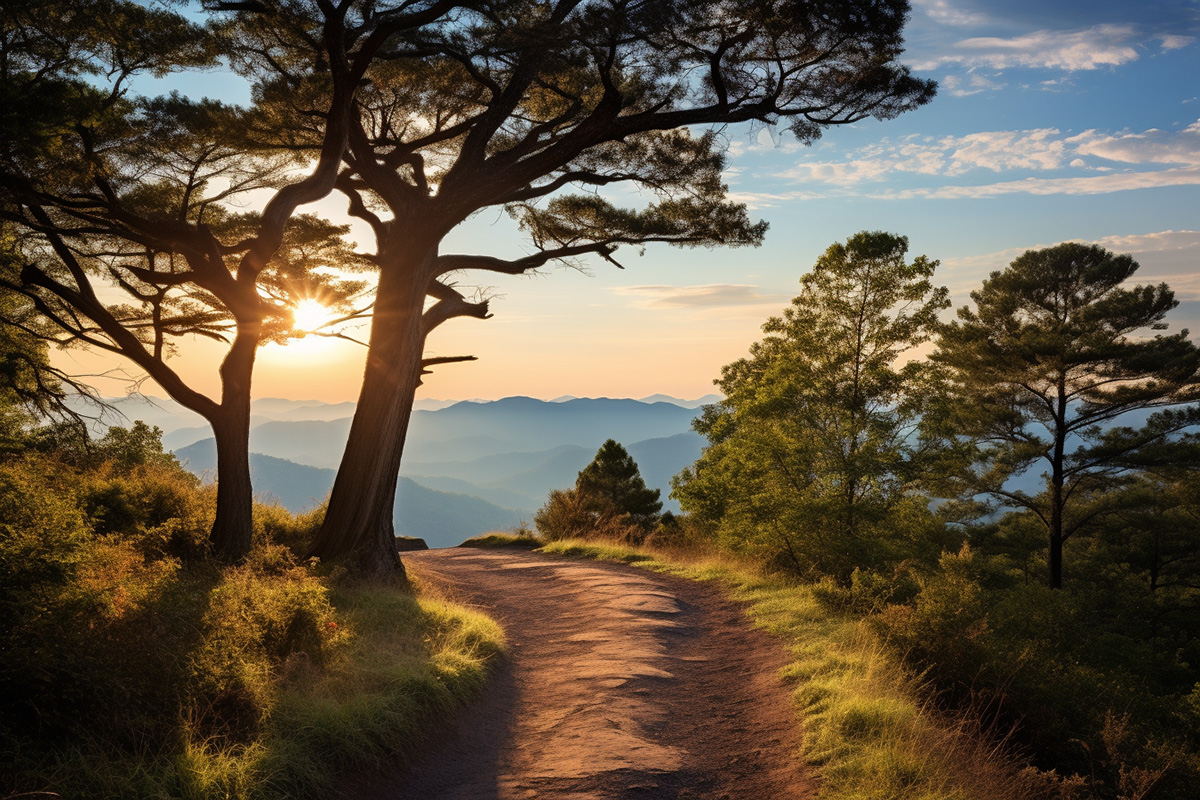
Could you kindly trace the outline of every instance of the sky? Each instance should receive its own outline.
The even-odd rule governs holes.
[[[1114,0],[914,0],[903,62],[940,85],[931,104],[885,123],[872,120],[831,129],[809,148],[770,128],[727,127],[729,192],[770,225],[764,245],[751,249],[679,249],[661,245],[622,253],[623,271],[599,260],[579,268],[550,268],[530,277],[486,276],[479,290],[492,298],[492,320],[453,320],[433,333],[428,355],[475,355],[478,361],[437,367],[419,392],[420,398],[494,399],[506,396],[640,397],[660,393],[691,399],[710,393],[721,366],[745,355],[767,317],[778,313],[798,291],[798,281],[825,248],[861,230],[883,230],[909,237],[909,256],[924,254],[941,262],[935,277],[961,306],[982,280],[1025,251],[1068,241],[1088,242],[1134,256],[1141,266],[1134,283],[1168,282],[1182,303],[1168,318],[1171,331],[1200,326],[1200,3]],[[253,396],[336,401],[356,399],[365,352],[361,346],[307,337],[286,346],[268,345],[259,352]],[[476,215],[447,238],[443,251],[518,256],[532,250],[502,212]],[[219,348],[186,342],[173,366],[203,390],[215,396]],[[246,90],[227,75],[208,73],[174,83],[185,93],[245,102]],[[75,368],[97,374],[117,365],[73,355]],[[341,217],[345,203],[330,199],[318,204],[318,212]],[[120,394],[122,381],[96,381],[103,394]],[[357,228],[351,238],[369,249],[371,235]],[[148,382],[140,387],[148,395],[164,394]]]

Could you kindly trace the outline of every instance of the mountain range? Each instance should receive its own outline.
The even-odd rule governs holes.
[[[432,546],[451,546],[482,532],[512,528],[522,520],[530,521],[550,490],[572,486],[576,476],[608,437],[621,442],[635,459],[648,486],[661,490],[665,509],[679,510],[669,496],[671,477],[698,458],[705,440],[689,428],[699,406],[720,399],[714,396],[689,401],[658,395],[641,400],[561,397],[549,402],[521,396],[492,401],[430,402],[414,412],[408,433],[394,516],[398,534],[423,537]],[[294,512],[312,508],[328,494],[348,436],[353,405],[267,398],[254,401],[250,443],[252,479],[260,499],[277,502]],[[163,430],[164,449],[174,452],[187,469],[208,479],[215,477],[215,449],[210,430],[198,417],[170,402],[130,396],[112,403],[127,420],[140,419]]]

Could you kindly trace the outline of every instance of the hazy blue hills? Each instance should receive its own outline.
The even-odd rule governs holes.
[[[668,497],[671,477],[698,458],[704,439],[689,429],[698,401],[651,401],[620,399],[563,398],[549,402],[518,396],[490,402],[468,401],[414,412],[405,451],[396,512],[397,531],[450,545],[485,531],[512,527],[521,519],[530,520],[551,489],[569,487],[603,441],[611,437],[623,443],[638,462],[648,485],[661,490],[666,509],[679,510]],[[326,496],[344,448],[351,418],[332,416],[348,405],[271,399],[254,402],[255,422],[251,431],[251,467],[256,494],[275,498],[293,512],[310,508]],[[188,424],[174,428],[164,436],[164,442],[194,473],[213,475],[216,453],[209,429]]]
[[[528,518],[528,512],[505,508],[475,496],[425,487],[403,476],[398,483],[393,519],[397,534],[423,537],[431,547],[450,547],[481,532],[514,527],[523,518]],[[311,509],[325,498],[333,484],[335,470],[308,466],[253,452],[250,456],[251,475],[257,498],[265,502],[276,501],[293,512]],[[174,453],[189,470],[209,478],[215,473],[215,446],[213,440],[208,439],[178,450]]]

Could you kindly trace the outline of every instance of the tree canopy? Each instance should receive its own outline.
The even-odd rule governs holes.
[[[488,301],[469,298],[458,286],[463,270],[517,274],[589,255],[617,263],[619,248],[660,243],[679,245],[756,245],[766,230],[725,194],[720,129],[738,123],[785,127],[807,144],[829,127],[873,117],[887,119],[928,102],[935,89],[898,62],[909,5],[901,1],[811,4],[781,0],[652,2],[509,0],[479,3],[347,3],[323,14],[302,3],[268,5],[254,25],[280,31],[265,56],[245,64],[267,87],[262,102],[286,120],[286,146],[315,148],[314,110],[324,107],[341,74],[364,61],[351,49],[345,61],[315,64],[307,43],[334,25],[353,43],[368,30],[386,42],[363,68],[348,132],[348,147],[337,186],[348,197],[352,213],[369,223],[376,237],[379,278],[366,374],[347,450],[313,556],[358,559],[372,572],[389,570],[392,500],[414,390],[432,362],[422,359],[427,336],[451,318],[490,316]],[[441,252],[442,237],[470,216],[489,206],[505,209],[528,235],[532,252],[514,259],[495,254]],[[629,198],[640,195],[646,203],[628,208]],[[392,26],[425,19],[402,31]]]
[[[975,445],[967,457],[975,466],[960,469],[951,485],[961,494],[986,493],[1011,506],[1027,509],[1046,527],[1049,543],[1049,585],[1063,585],[1063,542],[1113,509],[1113,486],[1140,465],[1170,459],[1169,444],[1177,433],[1200,421],[1200,349],[1188,339],[1188,330],[1163,335],[1166,314],[1178,304],[1167,284],[1126,286],[1139,266],[1130,256],[1114,254],[1098,246],[1067,243],[1021,255],[1006,270],[994,272],[972,296],[975,306],[959,309],[958,320],[943,327],[933,360],[946,369],[952,401],[941,421],[948,436],[968,437]],[[1010,478],[1040,467],[1044,490],[1035,494],[1012,488]]]
[[[82,346],[121,355],[186,407],[202,415],[214,426],[220,478],[212,544],[219,555],[236,560],[250,548],[250,488],[247,455],[250,386],[256,350],[265,341],[282,341],[292,334],[292,309],[306,297],[320,296],[327,304],[347,304],[364,286],[343,274],[368,266],[342,238],[349,228],[295,212],[300,205],[330,192],[343,141],[334,130],[329,151],[307,174],[291,152],[259,146],[246,135],[257,113],[205,99],[136,96],[129,86],[139,75],[163,76],[177,69],[210,67],[229,54],[213,31],[164,8],[120,0],[42,1],[4,6],[0,35],[0,225],[5,263],[0,285],[40,319],[34,334],[57,346]],[[168,361],[180,337],[205,337],[229,345],[220,369],[223,393],[215,400],[192,387]],[[255,210],[239,208],[261,191],[271,199]]]
[[[886,558],[893,531],[915,527],[890,525],[893,515],[922,516],[921,501],[908,501],[928,444],[916,434],[925,396],[922,364],[912,361],[900,367],[897,359],[929,338],[939,311],[948,306],[946,289],[935,287],[931,279],[937,263],[921,255],[907,262],[907,238],[881,232],[862,232],[829,247],[801,282],[801,292],[782,315],[764,323],[765,338],[751,346],[750,356],[725,366],[717,383],[726,399],[707,408],[695,427],[710,440],[700,460],[676,479],[674,494],[684,508],[740,549],[761,552],[796,571],[848,578],[854,567],[876,564]]]
[[[428,367],[471,357],[424,358],[427,337],[450,318],[490,316],[489,304],[459,287],[463,270],[518,274],[591,255],[615,263],[622,246],[758,245],[766,228],[725,195],[721,130],[732,123],[784,127],[806,144],[830,127],[869,118],[888,119],[930,101],[935,88],[899,62],[909,5],[903,0],[822,3],[710,0],[468,0],[274,0],[210,3],[210,23],[202,27],[165,8],[122,0],[40,0],[3,11],[4,114],[0,150],[0,216],[10,226],[24,261],[21,286],[70,341],[119,352],[215,427],[221,482],[217,530],[231,531],[217,548],[235,558],[248,542],[246,450],[249,388],[256,346],[286,332],[293,259],[284,254],[289,238],[321,227],[297,215],[299,207],[338,189],[376,238],[370,262],[379,272],[366,372],[347,451],[312,556],[356,559],[364,573],[390,575],[400,568],[392,548],[391,509],[413,394]],[[254,85],[249,110],[177,97],[137,98],[128,89],[135,76],[217,64],[230,64]],[[196,393],[164,362],[174,335],[226,336],[229,341],[220,402]],[[472,215],[490,206],[508,211],[529,237],[527,255],[442,252],[442,238]],[[268,200],[243,217],[227,211],[232,198],[265,189]],[[111,308],[92,285],[98,281],[125,293],[126,300]]]

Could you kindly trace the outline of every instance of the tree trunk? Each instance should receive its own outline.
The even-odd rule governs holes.
[[[400,464],[416,389],[420,385],[423,345],[422,320],[425,281],[423,277],[426,258],[409,253],[399,268],[381,256],[381,262],[391,267],[381,270],[364,377],[345,452],[339,467],[323,523],[307,555],[348,564],[358,576],[376,579],[394,579],[405,575],[394,541],[393,509]]]
[[[247,412],[243,419],[227,414],[212,421],[217,451],[217,510],[210,537],[214,553],[220,560],[231,563],[239,562],[250,551],[252,536],[252,509],[253,497],[248,456],[249,416],[247,402]]]
[[[1064,465],[1067,430],[1066,415],[1068,407],[1065,374],[1059,373],[1055,413],[1054,442],[1051,463],[1051,502],[1049,532],[1048,584],[1051,589],[1061,589],[1063,582],[1063,545],[1064,541],[1063,528],[1064,523],[1063,516],[1065,503],[1064,492]]]
[[[1051,530],[1049,540],[1049,588],[1058,589],[1062,588],[1063,546],[1063,539],[1061,534]]]
[[[248,455],[250,420],[250,391],[252,374],[259,338],[258,325],[239,326],[239,332],[220,369],[222,381],[222,401],[215,415],[209,421],[213,428],[217,453],[217,511],[210,537],[215,555],[225,562],[236,563],[246,556],[252,546],[252,520],[253,496]]]

